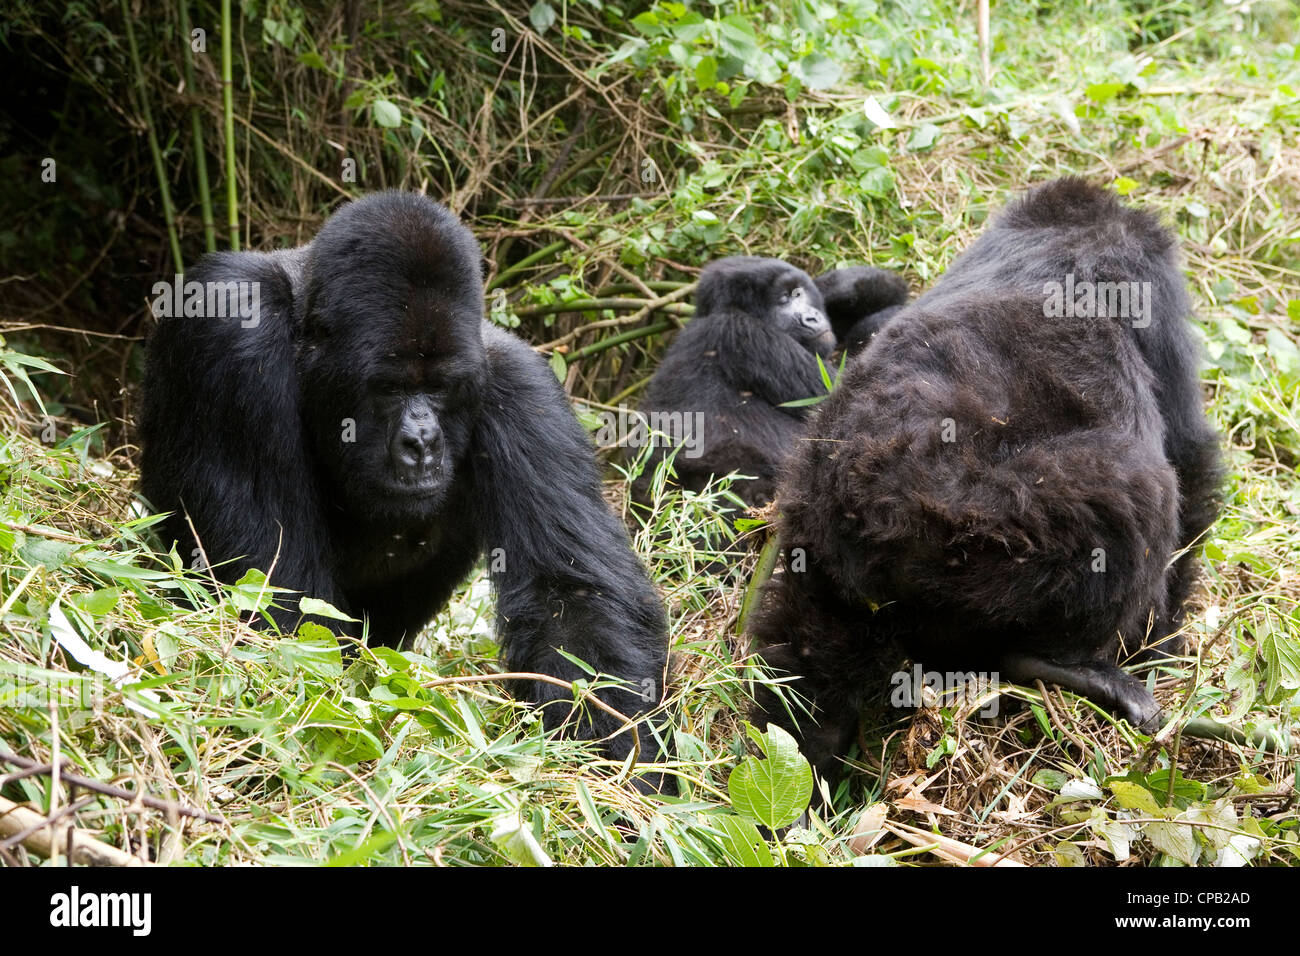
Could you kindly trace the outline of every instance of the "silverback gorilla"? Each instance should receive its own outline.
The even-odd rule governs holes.
[[[741,256],[712,261],[701,273],[696,299],[696,316],[677,334],[651,380],[641,410],[652,422],[665,416],[703,434],[669,435],[674,444],[683,443],[672,464],[682,487],[698,492],[713,478],[736,472],[752,477],[735,481],[732,490],[750,506],[765,504],[773,495],[780,465],[804,429],[809,407],[779,407],[785,403],[826,393],[817,358],[829,359],[836,342],[817,287],[805,272],[780,260]],[[643,502],[656,464],[666,451],[652,457],[632,494]]]
[[[666,653],[665,622],[660,602],[602,496],[592,447],[546,363],[524,343],[484,320],[480,251],[472,234],[447,210],[421,195],[386,191],[360,199],[335,212],[311,244],[272,253],[225,253],[206,256],[184,279],[222,293],[230,283],[252,284],[260,308],[252,321],[216,317],[210,294],[202,314],[161,319],[149,345],[141,418],[143,491],[154,507],[172,512],[163,529],[187,558],[199,548],[223,579],[234,580],[251,567],[272,573],[273,583],[329,602],[368,623],[373,642],[397,646],[424,626],[487,551],[497,600],[498,634],[509,668],[573,680],[587,676],[560,649],[630,686],[600,692],[610,707],[640,716],[659,704]],[[541,706],[547,726],[559,725],[570,713],[571,694],[544,682],[525,681],[515,691]],[[617,719],[590,707],[579,735],[602,738],[618,728]],[[607,741],[607,752],[621,759],[631,750],[631,733]],[[284,607],[271,612],[281,629],[292,630],[301,614]],[[643,757],[654,751],[653,736],[640,724]]]
[[[779,492],[786,566],[768,593],[756,633],[767,666],[799,676],[791,686],[815,705],[797,730],[806,755],[828,774],[853,740],[860,708],[906,655],[929,672],[997,672],[1013,682],[1052,682],[1089,697],[1144,729],[1159,721],[1159,707],[1143,683],[1116,666],[1119,653],[1149,660],[1180,651],[1181,608],[1196,575],[1191,545],[1218,514],[1219,445],[1204,416],[1175,240],[1156,219],[1075,178],[1044,184],[1010,206],[930,290],[898,314],[847,368],[793,456]],[[759,693],[758,716],[794,729],[790,713],[766,688]]]

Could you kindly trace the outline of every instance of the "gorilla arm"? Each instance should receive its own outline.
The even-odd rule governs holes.
[[[808,398],[825,395],[826,390],[817,356],[788,333],[747,320],[728,317],[721,320],[717,336],[722,375],[729,385],[739,390],[752,392],[773,406]],[[778,409],[796,418],[802,418],[809,412],[805,406]],[[827,364],[827,373],[834,377],[834,368]]]
[[[477,526],[482,530],[497,598],[499,640],[510,669],[539,672],[569,680],[591,679],[588,673],[557,652],[561,648],[607,678],[621,679],[627,687],[602,690],[599,696],[613,708],[631,717],[653,710],[660,702],[666,657],[666,628],[660,601],[630,547],[626,533],[603,500],[592,445],[570,409],[566,397],[547,364],[524,343],[487,324],[484,337],[491,373],[470,456],[478,502]],[[519,695],[543,706],[545,724],[556,727],[569,716],[573,696],[566,690],[539,681],[515,688]],[[579,734],[602,738],[622,726],[614,717],[588,705]],[[626,731],[607,742],[606,750],[617,759],[628,755],[633,737]],[[642,759],[653,759],[656,747],[646,723],[639,724]]]
[[[206,257],[185,275],[185,281],[257,283],[259,309],[253,317],[182,316],[162,318],[150,342],[142,416],[144,494],[156,509],[173,512],[164,524],[164,540],[176,540],[183,560],[192,565],[191,552],[200,545],[213,562],[225,555],[243,556],[214,570],[222,580],[234,581],[253,566],[271,574],[273,584],[337,603],[318,501],[302,433],[292,336],[294,251],[283,253],[224,253]],[[299,618],[296,596],[272,614],[280,628],[291,631]],[[197,546],[186,520],[187,513],[200,537]]]
[[[831,270],[815,278],[814,283],[822,294],[827,314],[838,340],[842,343],[856,340],[863,343],[880,327],[888,316],[877,315],[905,304],[909,296],[909,289],[905,280],[895,273],[869,266],[855,266]],[[863,320],[876,317],[875,323],[867,323],[860,329],[855,329]]]

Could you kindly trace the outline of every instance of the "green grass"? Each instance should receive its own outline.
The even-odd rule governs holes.
[[[442,678],[498,672],[485,575],[476,573],[407,653],[361,651],[347,658],[320,632],[284,637],[243,627],[235,615],[269,599],[257,581],[222,588],[149,550],[149,518],[136,511],[134,452],[59,414],[80,386],[19,362],[29,353],[60,363],[57,350],[25,331],[0,348],[0,435],[0,695],[45,685],[52,674],[94,676],[58,644],[67,630],[132,671],[124,687],[98,682],[103,698],[89,715],[15,696],[0,700],[0,746],[46,762],[56,753],[78,772],[222,815],[222,822],[189,821],[101,796],[75,812],[75,824],[103,842],[171,864],[295,863],[469,865],[542,862],[623,865],[937,863],[997,850],[1028,864],[1294,865],[1298,855],[1294,736],[1300,688],[1300,65],[1294,7],[1264,4],[999,2],[994,7],[991,84],[980,78],[973,21],[954,3],[841,4],[829,22],[746,2],[724,6],[751,26],[756,78],[733,74],[708,30],[672,17],[601,33],[582,7],[566,11],[589,36],[544,34],[581,71],[599,71],[627,122],[621,139],[568,177],[563,196],[653,192],[630,202],[539,207],[527,217],[465,176],[454,129],[442,136],[461,206],[488,246],[506,295],[493,314],[538,344],[574,335],[552,351],[552,365],[582,403],[633,402],[676,315],[630,307],[578,312],[549,308],[578,300],[627,296],[642,304],[687,287],[702,262],[739,251],[785,257],[812,270],[855,261],[903,270],[917,290],[937,277],[995,209],[1028,184],[1066,173],[1084,173],[1159,214],[1179,232],[1206,352],[1205,393],[1230,466],[1225,513],[1201,544],[1204,572],[1188,625],[1198,653],[1152,679],[1174,722],[1151,740],[1057,689],[1009,688],[996,720],[941,702],[862,730],[852,773],[822,810],[756,852],[754,824],[775,822],[729,774],[761,745],[797,791],[799,772],[777,740],[755,741],[742,722],[752,674],[735,623],[755,557],[716,517],[725,486],[700,497],[666,490],[633,539],[669,610],[673,645],[667,718],[681,796],[641,797],[588,746],[545,736],[537,719],[494,682],[429,686]],[[359,86],[434,124],[469,125],[463,90],[417,98],[419,42],[377,29],[365,54],[394,73]],[[1184,719],[1203,716],[1280,735],[1274,750],[1181,735]],[[404,175],[430,175],[431,153],[402,128],[381,130],[376,163],[402,156]],[[0,785],[0,797],[47,812],[74,798],[41,774]],[[280,161],[264,191],[301,197],[312,176]],[[504,85],[494,135],[516,136],[519,86]],[[519,164],[519,195],[532,195],[549,162],[526,166],[515,143],[500,161]],[[593,120],[570,157],[592,151],[609,133]],[[621,509],[627,484],[612,456],[608,497]],[[867,95],[892,118],[892,130],[866,120]],[[828,68],[809,49],[839,65],[836,84],[810,90]],[[732,579],[711,573],[719,553],[740,570]],[[285,234],[268,211],[253,236]],[[650,157],[660,178],[647,185],[636,174]],[[933,853],[927,831],[958,841]],[[281,141],[309,155],[302,130]],[[11,862],[38,861],[27,849],[9,848]],[[470,49],[489,41],[465,30]]]

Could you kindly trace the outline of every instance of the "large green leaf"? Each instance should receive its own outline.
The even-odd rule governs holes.
[[[766,755],[766,759],[747,756],[728,778],[728,791],[732,804],[736,811],[774,830],[792,824],[805,810],[813,790],[813,775],[808,762],[799,751],[795,739],[780,727],[770,724],[766,734],[749,727],[750,736]]]
[[[770,849],[753,822],[743,817],[726,814],[715,818],[724,834],[724,843],[731,861],[737,865],[755,867],[770,867],[775,866]]]

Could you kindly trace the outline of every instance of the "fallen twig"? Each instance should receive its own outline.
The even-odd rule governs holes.
[[[12,836],[26,833],[20,841],[26,849],[48,859],[55,854],[55,840],[63,834],[55,834],[53,825],[58,818],[48,819],[30,808],[0,798],[0,836]],[[67,852],[72,863],[93,866],[132,867],[151,865],[135,856],[93,838],[70,826],[66,832],[66,842],[59,848],[59,852]]]
[[[145,806],[163,811],[219,824],[226,822],[223,817],[165,800],[71,773],[60,766],[60,779],[65,783],[108,796],[131,801],[138,801]],[[51,773],[53,767],[0,749],[0,761],[31,771]],[[0,786],[9,780],[8,775],[0,775]]]

